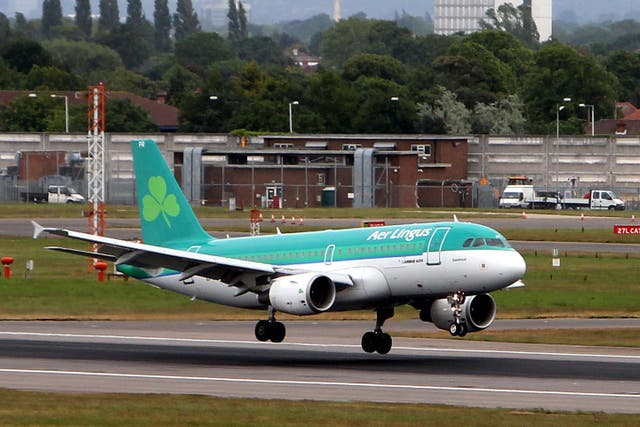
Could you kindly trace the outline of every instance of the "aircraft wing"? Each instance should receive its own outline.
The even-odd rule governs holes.
[[[46,228],[33,221],[34,229],[34,239],[44,232],[96,244],[98,248],[94,251],[86,251],[55,246],[46,247],[49,249],[84,256],[103,259],[114,262],[116,265],[127,264],[143,268],[165,268],[181,272],[180,280],[186,280],[196,275],[207,277],[232,285],[236,284],[240,276],[250,275],[254,277],[265,275],[272,275],[277,273],[276,269],[270,264],[254,262],[225,257],[203,254],[151,245],[57,228]]]
[[[117,265],[126,264],[148,269],[164,268],[181,272],[180,280],[187,280],[196,275],[218,280],[231,286],[237,286],[246,290],[254,287],[255,279],[260,276],[275,276],[299,274],[309,270],[293,269],[262,263],[168,248],[130,241],[106,237],[59,228],[46,228],[32,220],[34,228],[34,239],[44,232],[51,234],[96,244],[96,251],[88,251],[49,245],[47,249],[83,256],[102,259],[113,262]],[[345,286],[353,286],[352,278],[347,274],[336,272],[324,273],[338,284]]]

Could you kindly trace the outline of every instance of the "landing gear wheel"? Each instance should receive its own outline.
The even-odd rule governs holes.
[[[265,320],[261,320],[256,323],[255,329],[255,335],[258,340],[264,342],[269,340],[270,336],[271,328],[271,323]]]
[[[277,343],[282,342],[284,339],[286,334],[286,330],[284,324],[280,322],[274,322],[270,325],[271,331],[271,336],[270,338],[272,342]]]
[[[452,336],[456,336],[459,334],[460,326],[462,325],[455,323],[451,323],[449,327],[449,331]]]
[[[361,343],[362,347],[363,350],[368,353],[372,353],[376,351],[377,343],[377,335],[373,332],[366,332],[362,337]]]
[[[380,354],[387,354],[390,350],[392,346],[392,339],[390,335],[386,333],[380,333],[377,337],[377,346],[376,351]]]
[[[463,337],[467,334],[468,330],[467,326],[464,324],[460,324],[459,327],[458,335],[459,337]]]

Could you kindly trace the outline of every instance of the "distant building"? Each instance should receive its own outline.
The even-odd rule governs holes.
[[[616,102],[616,118],[612,119],[603,119],[595,122],[595,134],[600,135],[616,135],[620,136],[635,135],[635,136],[640,135],[640,110],[632,104],[628,102]]]
[[[496,9],[501,5],[505,3],[510,3],[517,7],[525,1],[531,2],[532,15],[537,27],[540,37],[540,41],[545,41],[550,39],[552,34],[552,0],[512,0],[507,2],[503,0],[434,0],[434,16],[435,34],[449,35],[456,33],[473,33],[480,29],[479,21],[486,18],[486,14],[487,10],[492,8]]]

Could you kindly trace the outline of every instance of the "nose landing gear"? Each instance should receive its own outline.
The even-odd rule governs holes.
[[[463,337],[468,333],[468,328],[466,324],[462,321],[461,317],[462,305],[465,301],[465,297],[464,292],[460,291],[452,294],[447,297],[447,302],[450,304],[454,319],[453,321],[449,326],[449,331],[452,336],[458,336]]]

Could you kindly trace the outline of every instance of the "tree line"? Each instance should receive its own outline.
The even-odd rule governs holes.
[[[618,36],[610,38],[609,50],[597,43],[575,43],[581,29],[557,30],[562,39],[540,44],[535,39],[536,28],[516,9],[492,11],[483,24],[484,30],[468,35],[443,36],[410,30],[429,19],[411,19],[404,13],[391,21],[368,19],[361,14],[335,23],[325,14],[307,20],[262,27],[250,24],[242,1],[228,0],[226,31],[204,32],[190,0],[179,0],[172,15],[167,0],[155,0],[152,21],[145,17],[140,0],[127,0],[126,20],[121,21],[117,0],[100,0],[98,19],[93,19],[89,0],[77,0],[74,19],[62,17],[60,0],[44,0],[41,19],[27,20],[21,13],[10,19],[0,14],[0,88],[50,91],[86,89],[87,85],[104,82],[108,90],[124,90],[152,98],[161,94],[180,111],[180,130],[190,132],[288,132],[290,102],[296,133],[350,133],[553,134],[559,117],[562,134],[582,134],[588,114],[579,104],[594,105],[596,119],[615,116],[615,101],[628,101],[640,105],[640,53],[626,48],[634,37],[640,38],[640,25],[621,23],[627,32],[609,23]],[[35,100],[18,99],[0,111],[0,129],[32,131],[61,130],[61,103],[42,97]],[[133,131],[153,129],[149,116],[126,101],[107,102],[107,131]],[[71,131],[83,131],[86,127],[86,112],[79,108],[71,113]],[[295,65],[301,54],[320,58],[320,65],[312,73]]]

